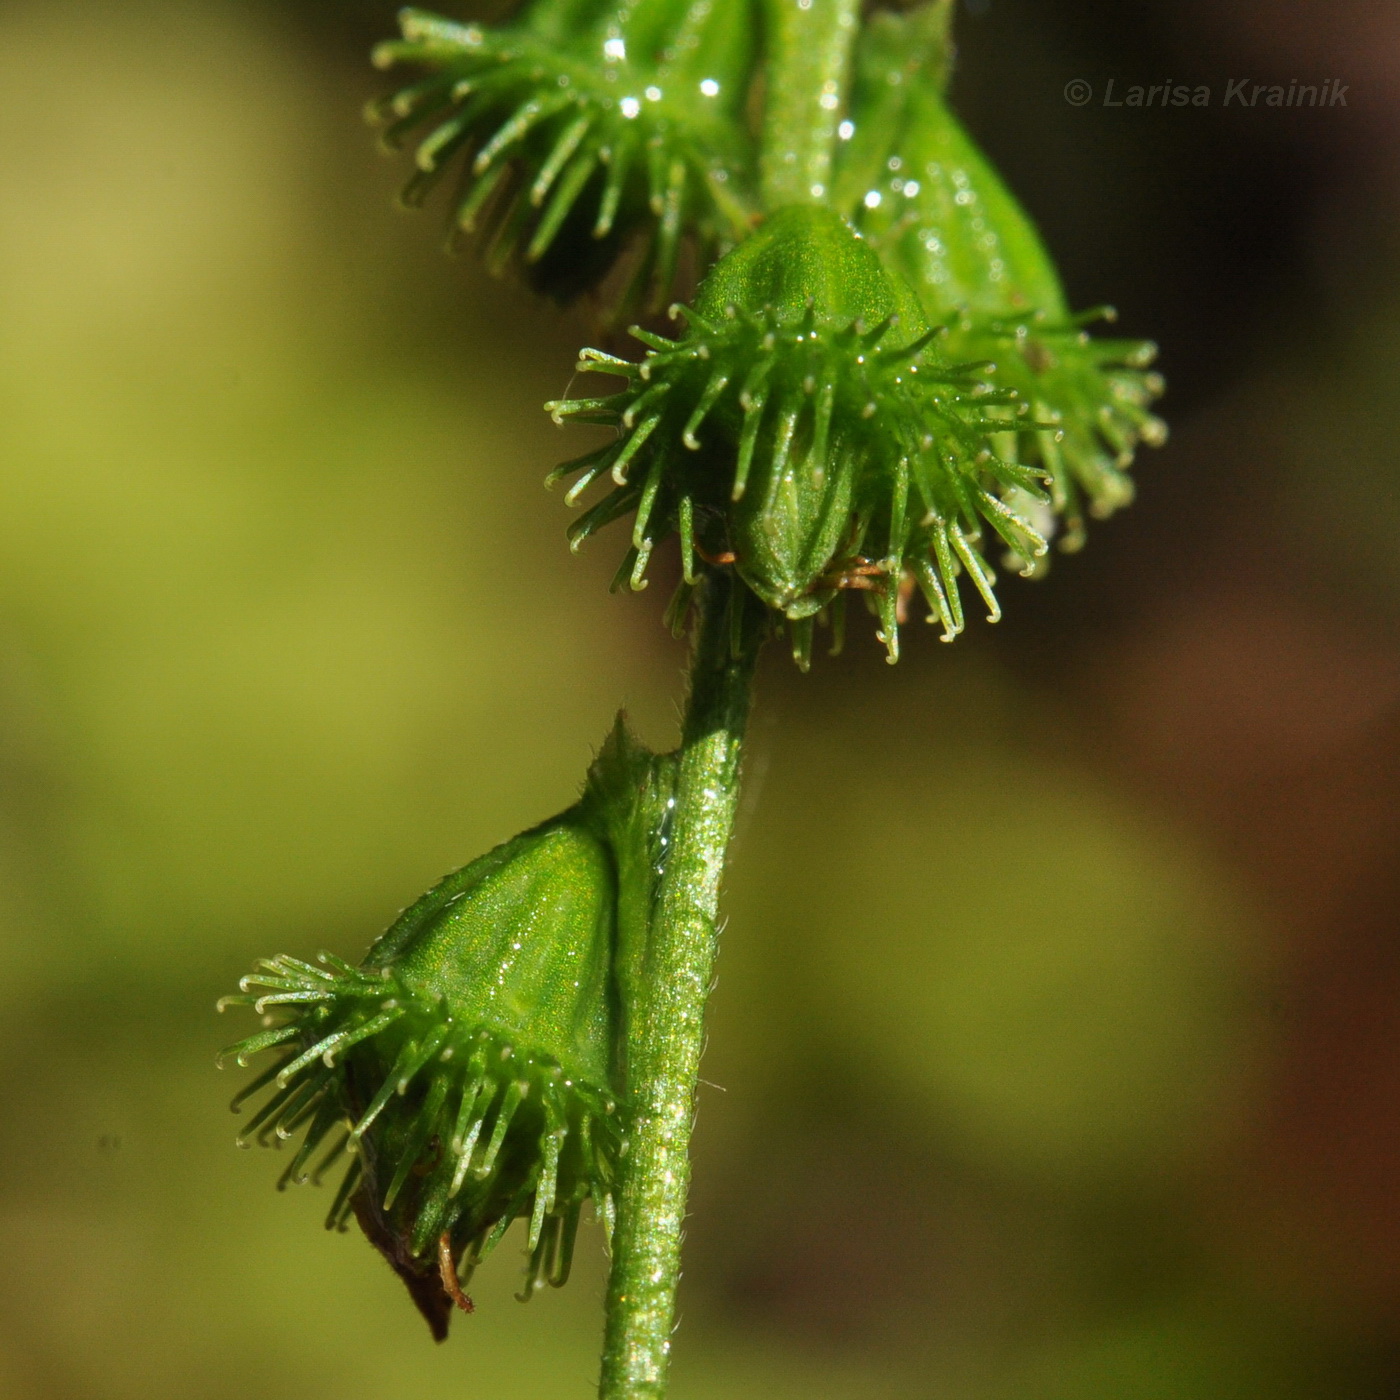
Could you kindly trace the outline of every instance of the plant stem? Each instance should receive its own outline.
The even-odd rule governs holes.
[[[628,1027],[628,1093],[633,1119],[619,1185],[599,1400],[656,1400],[665,1393],[689,1174],[689,1149],[707,998],[712,983],[719,888],[738,798],[740,761],[754,666],[762,635],[762,610],[743,586],[712,572],[704,586],[691,666],[689,698],[679,747],[669,853],[659,884],[637,995]]]
[[[765,0],[765,20],[769,32],[761,174],[762,199],[768,212],[789,203],[822,203],[830,194],[832,161],[839,122],[848,97],[852,50],[859,27],[860,0]]]

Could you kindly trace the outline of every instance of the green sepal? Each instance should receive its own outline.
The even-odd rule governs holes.
[[[1129,473],[1139,446],[1160,447],[1168,440],[1168,425],[1151,409],[1165,391],[1163,376],[1151,370],[1158,349],[1151,341],[1092,337],[1083,327],[1094,319],[1113,320],[1116,314],[1110,307],[1089,315],[1060,319],[1042,314],[962,317],[951,325],[947,345],[962,355],[995,363],[995,382],[1030,406],[1029,421],[1039,427],[1020,433],[1015,451],[1045,472],[1054,512],[1062,524],[1058,547],[1069,554],[1078,550],[1085,540],[1084,500],[1091,516],[1102,520],[1133,501],[1136,487]]]
[[[938,324],[963,313],[1038,312],[1061,319],[1068,315],[1058,273],[1033,223],[949,107],[941,85],[928,74],[946,55],[946,12],[939,6],[926,6],[903,15],[883,11],[873,16],[861,36],[852,106],[853,135],[838,155],[834,202],[876,247],[890,266],[899,268],[916,286],[930,317]]]
[[[371,948],[361,967],[387,974],[419,996],[441,1003],[452,1022],[487,1028],[503,1039],[529,1044],[531,1053],[557,1062],[572,1077],[606,1088],[611,1082],[615,1014],[609,981],[615,918],[615,882],[610,852],[574,808],[553,820],[516,837],[448,877],[408,908]]]
[[[923,87],[945,92],[951,76],[954,54],[951,32],[952,0],[938,0],[902,14],[880,9],[867,17],[857,41],[852,64],[851,98],[834,165],[831,203],[852,218],[857,217],[869,190],[882,187],[890,177],[888,161],[902,146],[910,98]]]

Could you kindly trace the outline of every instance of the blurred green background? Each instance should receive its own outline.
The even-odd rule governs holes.
[[[803,679],[777,654],[765,665],[701,1105],[675,1400],[1250,1400],[1400,1395],[1400,454],[1388,419],[1400,395],[1400,12],[1367,2],[979,0],[962,13],[958,102],[1044,226],[1079,305],[1116,300],[1128,332],[1162,338],[1174,443],[1139,462],[1140,503],[1039,585],[1008,584],[1008,622],[944,648],[927,632],[892,672],[867,634]],[[519,1308],[509,1245],[481,1276],[477,1312],[436,1349],[391,1274],[360,1238],[320,1232],[325,1192],[275,1193],[269,1155],[237,1153],[214,1051],[243,1032],[212,1009],[256,955],[328,947],[350,957],[442,872],[568,803],[619,702],[653,744],[670,743],[684,652],[658,625],[658,597],[609,598],[610,548],[571,560],[543,472],[578,445],[540,414],[591,333],[587,306],[562,314],[441,255],[435,219],[392,209],[402,165],[378,158],[357,114],[378,83],[363,57],[393,12],[372,0],[0,0],[0,1010],[0,1394],[22,1400],[303,1396],[552,1400],[592,1393],[604,1259],[594,1231],[571,1287]],[[1211,83],[1212,109],[1129,112],[1065,104],[1067,81]],[[1226,81],[1347,81],[1346,110],[1223,110]]]

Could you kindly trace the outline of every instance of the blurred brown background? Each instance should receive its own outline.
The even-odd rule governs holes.
[[[959,105],[1042,224],[1078,304],[1118,303],[1126,332],[1161,338],[1174,442],[1139,462],[1140,502],[1038,585],[1007,583],[1008,621],[942,648],[929,630],[891,671],[868,634],[803,679],[777,654],[765,666],[706,1080],[677,1372],[675,1400],[1263,1400],[1400,1396],[1400,452],[1388,420],[1400,397],[1400,10],[1377,2],[977,0],[960,17]],[[447,869],[566,804],[620,701],[654,744],[670,742],[683,654],[658,625],[658,597],[608,598],[611,548],[568,558],[562,505],[538,483],[572,444],[537,407],[563,389],[589,318],[544,307],[439,253],[439,224],[391,207],[402,164],[379,159],[357,112],[378,87],[364,51],[392,26],[392,6],[364,0],[0,0],[0,937],[0,1394],[22,1400],[330,1396],[549,1400],[591,1393],[603,1262],[596,1232],[570,1289],[519,1308],[509,1247],[483,1275],[478,1312],[439,1350],[365,1243],[319,1232],[324,1192],[274,1193],[267,1154],[237,1154],[213,1052],[242,1031],[211,1008],[259,953],[359,952],[400,906]],[[1210,84],[1207,110],[1071,108],[1067,82]],[[1225,110],[1229,79],[1348,83],[1346,108]]]

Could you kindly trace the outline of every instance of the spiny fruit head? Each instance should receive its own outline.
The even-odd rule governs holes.
[[[622,1131],[615,1080],[619,1022],[612,968],[616,930],[616,878],[612,854],[579,807],[499,847],[446,879],[404,912],[357,968],[324,953],[316,965],[286,956],[264,960],[221,1005],[247,1004],[274,1023],[227,1050],[240,1064],[259,1051],[277,1048],[282,1058],[237,1094],[235,1108],[265,1090],[270,1095],[248,1122],[239,1141],[278,1144],[303,1134],[279,1185],[316,1178],[345,1153],[350,1161],[326,1224],[342,1229],[351,1213],[400,1275],[438,1340],[445,1337],[453,1303],[471,1308],[462,1286],[516,1218],[527,1218],[529,1263],[524,1295],[566,1281],[584,1200],[609,1222]],[[308,1164],[327,1139],[334,1143],[313,1171]]]
[[[451,168],[462,170],[452,215],[454,230],[483,234],[492,270],[516,264],[531,284],[564,300],[599,284],[633,243],[640,244],[622,305],[663,304],[675,280],[684,237],[693,236],[704,264],[748,231],[747,172],[752,162],[743,113],[753,67],[753,0],[643,0],[598,6],[534,0],[517,20],[501,28],[462,24],[413,8],[401,12],[402,39],[381,44],[374,54],[378,65],[412,64],[427,75],[372,105],[369,114],[394,147],[417,133],[416,172],[403,193],[406,204],[419,205]]]
[[[686,331],[676,341],[633,330],[650,351],[640,365],[585,350],[579,368],[625,377],[628,387],[609,397],[560,401],[546,406],[555,416],[615,426],[616,440],[556,470],[555,478],[578,474],[569,501],[607,473],[615,488],[576,522],[570,534],[574,545],[622,515],[633,514],[632,545],[617,578],[640,589],[653,548],[673,531],[679,535],[686,588],[697,578],[697,559],[734,570],[757,596],[790,623],[798,663],[808,664],[814,618],[828,612],[838,630],[845,593],[859,590],[871,601],[892,661],[909,593],[920,587],[949,641],[964,627],[957,580],[965,571],[997,619],[993,572],[977,546],[987,525],[1021,561],[1033,561],[1046,547],[1027,507],[1049,506],[1041,471],[1022,465],[1016,453],[1021,437],[1048,429],[1030,420],[1016,393],[996,390],[988,365],[948,361],[914,291],[839,214],[805,204],[780,210],[715,267],[685,315]]]

